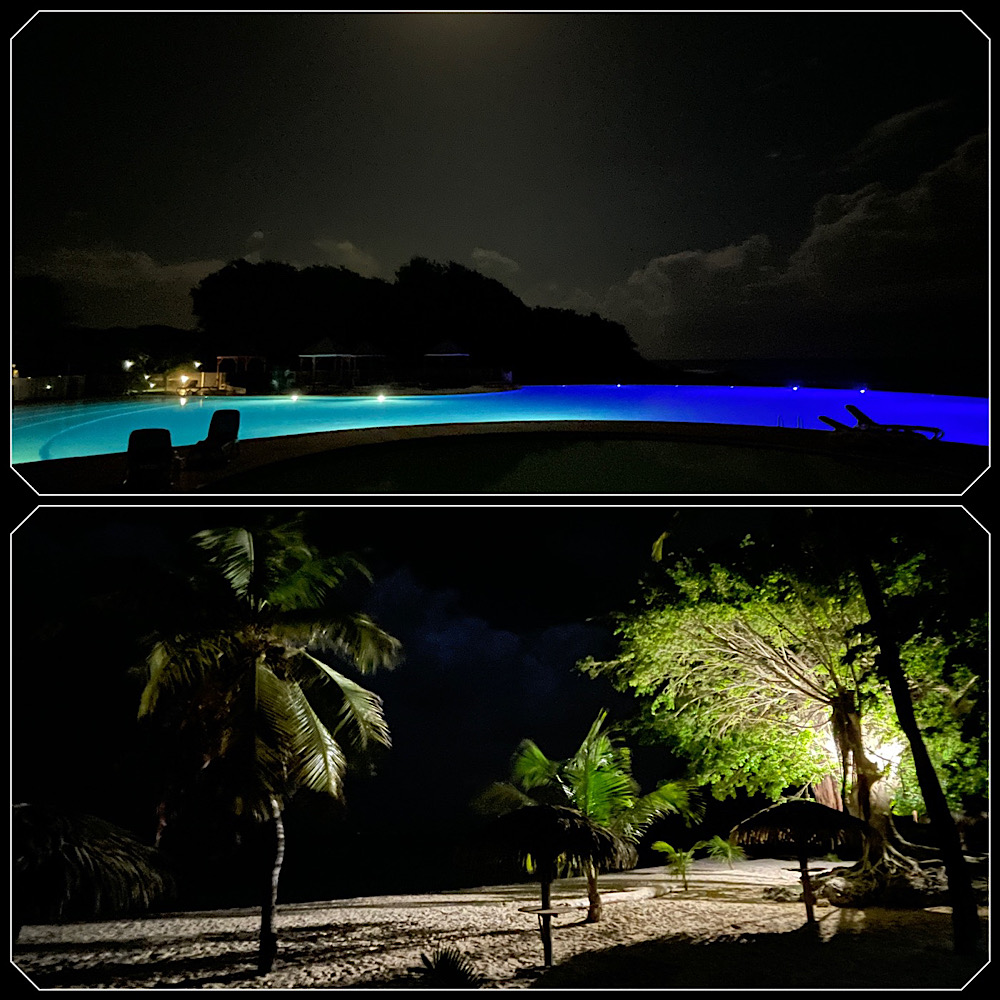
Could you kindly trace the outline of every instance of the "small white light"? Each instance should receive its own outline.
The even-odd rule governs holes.
[[[189,399],[185,396],[180,396],[179,399],[180,405],[183,406],[187,404],[188,400]]]
[[[296,401],[299,399],[299,395],[294,393],[290,396],[292,401]]]
[[[122,363],[123,369],[126,371],[130,370],[133,365],[134,365],[134,361],[130,360],[124,360]]]
[[[385,397],[386,398],[384,394],[379,394],[377,397],[377,401],[381,403],[385,401]]]
[[[793,391],[797,391],[799,388],[799,386],[797,385],[793,385],[795,386],[792,386]]]
[[[862,388],[858,391],[863,394],[866,392],[866,388]]]

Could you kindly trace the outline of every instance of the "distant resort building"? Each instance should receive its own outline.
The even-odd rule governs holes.
[[[326,336],[307,351],[299,354],[299,362],[296,383],[299,388],[309,391],[318,391],[372,384],[385,379],[387,368],[385,355],[378,352],[369,343],[360,343],[348,349]]]
[[[295,379],[296,387],[307,392],[332,392],[359,387],[394,384],[400,386],[435,388],[458,388],[474,385],[502,384],[511,381],[500,372],[478,366],[471,354],[453,341],[442,341],[420,356],[405,360],[392,358],[378,350],[368,342],[362,341],[350,345],[325,337],[306,351],[298,353],[299,363]]]

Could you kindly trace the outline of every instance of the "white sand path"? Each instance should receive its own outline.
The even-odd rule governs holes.
[[[771,860],[740,863],[733,870],[712,861],[697,861],[687,889],[658,868],[601,877],[605,914],[598,924],[585,924],[585,885],[580,878],[555,883],[552,901],[577,908],[553,920],[554,968],[544,971],[536,918],[519,909],[539,902],[537,884],[475,888],[428,895],[383,896],[279,906],[278,928],[280,948],[274,971],[265,978],[254,975],[259,912],[244,910],[159,915],[141,919],[25,927],[14,951],[14,964],[39,988],[386,988],[423,986],[421,955],[450,946],[466,955],[488,988],[752,988],[757,987],[962,988],[986,960],[955,957],[950,949],[950,911],[943,907],[920,910],[846,910],[820,905],[820,943],[799,931],[805,920],[801,902],[771,902],[764,897],[766,887],[798,883],[790,862]]]

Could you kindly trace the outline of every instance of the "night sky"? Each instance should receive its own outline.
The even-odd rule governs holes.
[[[68,13],[38,13],[13,42],[13,240],[16,274],[47,273],[67,287],[81,326],[194,325],[187,291],[202,278],[237,258],[337,265],[387,280],[414,255],[471,266],[507,284],[527,303],[594,311],[624,323],[646,357],[777,356],[791,351],[833,357],[927,349],[981,350],[985,347],[988,79],[988,39],[965,15],[952,13],[701,14],[653,13]]]

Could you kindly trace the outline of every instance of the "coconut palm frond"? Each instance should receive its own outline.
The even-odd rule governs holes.
[[[686,780],[678,780],[664,783],[652,792],[637,798],[629,814],[623,817],[628,829],[628,833],[636,837],[641,836],[654,820],[670,815],[678,815],[688,823],[697,822],[703,818],[705,809],[704,803],[694,786]]]
[[[614,818],[632,809],[635,801],[636,785],[629,775],[615,770],[606,770],[589,762],[581,768],[567,768],[567,778],[572,788],[575,807],[600,825],[609,826]]]
[[[202,683],[208,675],[214,672],[229,651],[231,644],[221,637],[195,641],[189,638],[181,639],[162,639],[155,643],[147,658],[146,666],[148,674],[145,686],[141,695],[138,716],[143,717],[155,711],[157,704],[162,696],[171,696],[193,689]]]
[[[289,682],[289,706],[291,710],[289,729],[291,736],[289,760],[290,776],[293,784],[339,797],[343,790],[343,777],[346,767],[344,755],[337,741],[324,725],[297,684]]]
[[[375,742],[387,747],[391,746],[391,740],[380,697],[329,666],[307,652],[302,651],[302,655],[318,667],[338,687],[343,698],[343,706],[333,734],[339,733],[345,726],[353,730],[353,737],[356,744],[363,748],[370,742]]]
[[[511,761],[511,779],[526,791],[550,785],[558,780],[560,762],[550,760],[532,740],[526,739],[519,744]]]
[[[610,734],[603,729],[607,716],[607,710],[601,710],[573,758],[576,762],[588,759],[596,764],[628,770],[630,766],[630,756],[627,750],[616,745]]]
[[[257,736],[257,770],[261,777],[265,797],[283,794],[286,788],[305,787],[337,797],[341,796],[345,763],[341,748],[313,709],[301,688],[295,681],[279,678],[264,665],[260,663],[257,674],[257,704],[261,722]]]
[[[365,614],[357,613],[344,616],[314,629],[309,643],[316,648],[332,650],[351,662],[364,674],[371,673],[379,669],[390,669],[398,664],[401,657],[402,646],[399,640],[389,634]]]
[[[270,605],[282,611],[304,608],[316,609],[322,607],[331,592],[341,586],[347,575],[347,567],[342,560],[335,558],[318,558],[308,549],[308,558],[289,573],[281,575],[268,591],[267,600]]]
[[[488,816],[498,816],[508,813],[525,806],[534,806],[536,801],[509,782],[497,782],[492,784],[476,797],[472,803],[472,808],[481,815]]]
[[[651,849],[667,855],[668,859],[671,859],[677,856],[678,852],[676,848],[664,841],[655,841],[650,845]]]
[[[245,598],[249,596],[257,569],[254,535],[246,529],[237,527],[233,528],[204,530],[195,534],[194,539],[199,546],[210,553],[210,562],[218,568],[238,597]]]

